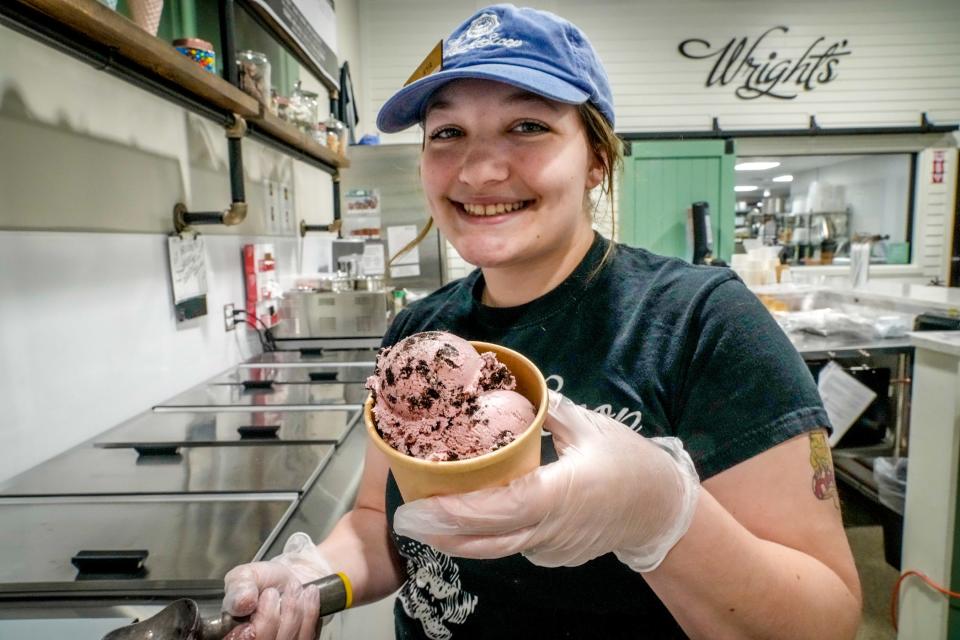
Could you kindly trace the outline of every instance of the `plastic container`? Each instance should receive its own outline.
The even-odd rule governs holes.
[[[212,44],[204,40],[196,38],[182,38],[173,41],[173,45],[176,50],[190,58],[200,65],[203,69],[211,73],[216,73],[216,55]]]
[[[546,417],[548,400],[547,387],[543,376],[534,364],[521,354],[502,346],[481,342],[470,342],[480,352],[494,351],[499,361],[508,367],[518,381],[516,391],[528,399],[537,410],[534,420],[528,428],[511,443],[495,451],[470,459],[438,462],[420,459],[400,453],[382,439],[374,426],[373,399],[369,396],[364,405],[364,418],[369,438],[378,449],[386,455],[401,494],[406,502],[431,496],[461,493],[504,485],[536,469],[540,463],[541,429]]]
[[[874,461],[873,473],[878,487],[878,496],[880,502],[900,515],[904,514],[908,458],[877,457]]]
[[[248,50],[237,52],[236,62],[238,67],[240,89],[253,97],[268,110],[271,108],[271,67],[266,55],[260,52]]]

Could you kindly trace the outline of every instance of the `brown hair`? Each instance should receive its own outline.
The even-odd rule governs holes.
[[[623,163],[622,143],[609,122],[593,104],[585,103],[578,106],[578,112],[585,129],[588,144],[591,151],[600,162],[603,173],[603,179],[601,183],[601,200],[604,196],[608,201],[611,218],[611,230],[615,231],[616,220],[614,196],[615,175],[622,169]],[[426,223],[414,239],[407,244],[390,259],[389,264],[393,264],[398,258],[415,247],[427,236],[433,225],[433,218],[429,217]],[[600,270],[614,249],[615,244],[612,240],[594,273]],[[585,196],[585,211],[590,212],[589,196]],[[601,202],[599,201],[593,207],[594,213]]]
[[[603,196],[607,199],[611,220],[611,235],[616,233],[616,211],[614,193],[617,172],[621,172],[623,165],[623,145],[609,121],[590,103],[579,104],[578,111],[586,131],[587,140],[591,150],[601,164],[603,175],[601,185],[601,196],[594,207],[594,213]],[[615,248],[615,243],[611,237],[606,251],[595,269],[591,272],[591,277],[600,271]]]

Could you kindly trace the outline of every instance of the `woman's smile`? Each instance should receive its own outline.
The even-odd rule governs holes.
[[[507,219],[510,214],[523,212],[528,209],[534,204],[535,200],[531,199],[490,199],[486,201],[460,201],[449,199],[450,203],[457,209],[460,214],[472,222],[499,222]],[[482,220],[470,220],[478,217]]]

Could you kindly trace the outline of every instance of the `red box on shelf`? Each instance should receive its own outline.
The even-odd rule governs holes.
[[[245,244],[242,251],[246,303],[246,310],[250,317],[256,317],[268,327],[274,326],[278,321],[278,306],[274,294],[279,291],[279,284],[275,269],[274,248],[272,244]]]

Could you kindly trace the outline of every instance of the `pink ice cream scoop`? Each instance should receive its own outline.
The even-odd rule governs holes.
[[[535,410],[528,400],[514,391],[516,380],[507,368],[491,353],[479,354],[469,342],[446,332],[424,332],[412,335],[380,353],[374,375],[368,378],[366,385],[375,398],[373,409],[377,430],[385,441],[401,453],[433,461],[448,461],[474,457],[497,449],[513,441],[534,420]]]

